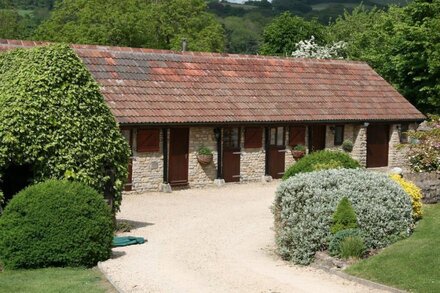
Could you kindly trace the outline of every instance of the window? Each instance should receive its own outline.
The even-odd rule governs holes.
[[[404,144],[407,143],[408,143],[408,137],[407,133],[409,129],[409,125],[408,123],[404,123],[400,125],[399,133],[400,139],[400,143]]]
[[[132,134],[133,136],[133,130],[130,128],[121,128],[121,132],[124,137],[129,145],[131,149],[133,140]]]
[[[240,133],[239,128],[225,128],[223,131],[223,140],[224,148],[229,149],[236,149],[240,148],[240,137],[239,139]]]
[[[290,128],[289,145],[292,146],[301,145],[305,145],[305,138],[306,130],[306,126],[292,126]]]
[[[270,145],[275,146],[284,146],[284,127],[274,127],[270,128]]]
[[[159,152],[160,150],[159,144],[160,138],[159,140],[160,130],[158,129],[138,129],[137,134],[137,151],[140,152]]]
[[[247,148],[261,148],[262,146],[262,128],[260,127],[249,127],[245,129],[244,147]]]
[[[334,135],[334,144],[335,146],[342,145],[344,138],[344,126],[342,125],[336,125],[334,129],[335,130]]]

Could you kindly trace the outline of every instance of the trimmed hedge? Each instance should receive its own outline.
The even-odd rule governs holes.
[[[360,168],[359,162],[350,157],[350,155],[340,151],[322,150],[324,151],[318,151],[307,155],[291,166],[285,173],[282,179],[285,180],[297,174],[310,172],[328,169],[339,169],[337,168],[353,169]]]
[[[390,178],[399,184],[404,190],[407,193],[411,200],[413,209],[413,216],[414,220],[418,220],[422,218],[422,199],[423,195],[421,189],[416,185],[412,182],[404,179],[398,174],[393,174],[389,176],[391,177]]]
[[[126,179],[129,153],[129,147],[119,130],[116,121],[106,104],[98,86],[83,63],[67,45],[51,45],[29,49],[18,49],[0,54],[0,176],[9,165],[31,165],[34,175],[33,182],[41,182],[50,178],[59,179],[68,179],[81,182],[92,187],[101,193],[105,192],[115,197],[115,210],[120,205],[123,184]]]
[[[91,188],[80,183],[65,181],[51,180],[28,187],[14,196],[6,207],[3,214],[0,218],[0,260],[8,269],[27,268],[39,268],[53,266],[59,267],[70,266],[83,266],[90,267],[110,257],[113,234],[113,223],[111,211],[100,194]]]
[[[384,174],[357,169],[338,169],[299,174],[281,183],[277,190],[273,210],[275,217],[276,240],[280,255],[285,259],[300,264],[310,264],[316,251],[327,248],[332,235],[330,229],[332,222],[332,216],[340,200],[345,196],[349,199],[357,216],[358,226],[364,236],[365,243],[367,248],[381,248],[409,235],[413,226],[411,200],[399,185]]]

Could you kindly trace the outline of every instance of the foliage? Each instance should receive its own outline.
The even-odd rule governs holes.
[[[342,241],[340,245],[340,254],[342,258],[347,259],[352,257],[354,258],[358,258],[362,257],[365,252],[365,246],[364,242],[362,238],[358,236],[349,236]]]
[[[185,38],[188,43],[188,49],[195,51],[224,51],[224,32],[222,27],[211,14],[206,12],[206,3],[202,0],[143,1],[139,0],[118,1],[114,0],[66,0],[58,2],[50,18],[39,27],[35,37],[41,39],[62,42],[111,45],[165,49],[181,50],[181,43]]]
[[[121,191],[127,175],[129,148],[100,92],[99,87],[83,64],[71,49],[64,45],[52,45],[25,50],[21,49],[0,54],[0,128],[0,176],[9,165],[31,165],[33,169],[33,182],[40,182],[49,178],[66,179],[82,182],[98,190],[101,194],[114,195],[116,210],[121,202]]]
[[[331,237],[328,247],[328,251],[331,256],[341,257],[340,256],[340,245],[342,241],[351,236],[357,236],[362,237],[362,232],[358,229],[345,229],[347,230],[343,230],[339,231]]]
[[[353,148],[353,142],[351,140],[347,139],[343,141],[342,145],[342,149],[346,152],[352,152]]]
[[[304,145],[298,144],[299,145],[295,145],[293,148],[293,150],[300,151],[306,151],[306,147]]]
[[[365,244],[367,249],[384,247],[397,240],[408,236],[413,226],[413,220],[411,214],[412,209],[410,199],[399,185],[383,174],[361,170],[337,169],[301,174],[295,176],[281,183],[277,190],[273,210],[275,217],[276,240],[279,254],[285,259],[300,264],[309,264],[312,260],[315,252],[326,248],[332,235],[330,231],[333,213],[342,197],[347,196],[351,202],[358,218],[358,226],[364,236]]]
[[[414,131],[412,130],[407,132],[408,136],[413,143],[407,145],[408,149],[409,162],[411,170],[415,172],[425,172],[440,171],[440,116],[430,116],[430,120],[426,125],[430,130],[418,131]]]
[[[111,285],[105,279],[98,269],[68,268],[43,268],[45,269],[27,270],[9,270],[0,273],[0,292],[24,292],[41,293],[52,292],[75,293],[79,292],[96,293],[114,292]]]
[[[351,229],[355,229],[358,227],[357,222],[356,214],[348,198],[344,196],[339,203],[334,214],[333,215],[333,219],[331,229],[331,233],[335,234],[342,230]]]
[[[264,30],[263,35],[263,41],[260,49],[260,53],[266,55],[290,55],[295,50],[296,44],[302,40],[309,39],[313,36],[321,43],[324,39],[325,34],[324,27],[315,20],[308,21],[300,17],[292,15],[288,11],[275,18]]]
[[[322,46],[316,43],[313,35],[309,40],[302,40],[298,42],[295,46],[296,50],[292,52],[292,56],[298,58],[303,58],[326,59],[343,59],[343,51],[346,46],[346,43],[342,41],[336,42],[332,44],[328,45],[324,45]]]
[[[440,37],[440,1],[414,0],[404,7],[392,7],[387,11],[375,9],[369,11],[364,7],[359,7],[351,13],[347,12],[336,20],[330,30],[333,40],[348,42],[346,53],[350,59],[367,61],[372,67],[388,81],[392,83],[407,99],[424,112],[431,113],[439,113],[440,105]]]
[[[212,155],[212,151],[211,149],[207,147],[202,145],[202,146],[199,147],[198,152],[199,155]]]
[[[100,194],[91,188],[76,182],[50,180],[29,187],[18,193],[9,203],[0,219],[0,258],[7,268],[11,269],[22,268],[39,268],[53,266],[85,266],[90,267],[95,265],[99,261],[105,260],[111,256],[111,244],[113,237],[113,224],[111,211]]]
[[[323,150],[311,153],[307,155],[290,167],[288,169],[283,176],[283,180],[293,176],[299,173],[312,172],[320,169],[339,168],[344,168],[351,169],[360,168],[360,164],[355,160],[351,158],[348,154],[338,151]]]
[[[437,292],[440,287],[440,271],[437,269],[440,264],[440,247],[439,243],[440,235],[440,204],[433,205],[424,205],[423,209],[424,215],[423,219],[418,223],[412,236],[407,239],[398,242],[390,246],[383,250],[378,254],[361,261],[349,267],[346,272],[356,276],[402,289],[408,292],[416,292],[423,293]]]
[[[421,189],[414,184],[413,182],[403,179],[400,175],[396,174],[391,174],[390,177],[392,179],[400,185],[409,196],[411,200],[412,204],[412,215],[415,221],[422,217],[422,199],[423,195]]]

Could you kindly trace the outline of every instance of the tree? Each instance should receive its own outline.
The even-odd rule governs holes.
[[[293,57],[302,58],[328,59],[343,59],[344,52],[345,46],[346,48],[346,43],[342,41],[336,42],[332,44],[322,46],[316,43],[313,36],[308,40],[301,41],[296,44],[296,50],[292,54]]]
[[[285,12],[275,19],[264,29],[263,36],[263,43],[260,49],[260,53],[266,55],[290,55],[295,49],[296,43],[302,40],[309,39],[313,36],[317,39],[318,43],[322,42],[325,38],[325,27],[315,20],[308,21],[298,16],[294,16],[288,12]]]
[[[182,39],[186,38],[189,43],[189,50],[206,51],[222,51],[224,46],[224,33],[221,26],[214,17],[206,12],[206,3],[202,0],[181,0],[161,1],[129,0],[125,1],[109,0],[66,0],[58,2],[50,18],[40,26],[36,34],[36,39],[73,43],[112,45],[138,47],[147,47],[163,49],[180,49]]]
[[[387,12],[379,10],[368,11],[360,6],[351,13],[346,13],[342,16],[331,26],[330,30],[333,40],[347,41],[347,54],[350,59],[366,61],[380,74],[391,83],[411,102],[424,113],[440,113],[440,0],[415,0],[405,7],[391,7]]]

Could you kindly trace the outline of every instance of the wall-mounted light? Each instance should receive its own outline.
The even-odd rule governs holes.
[[[219,128],[214,128],[214,134],[217,141],[220,137],[221,133],[221,129]]]
[[[335,127],[333,124],[331,127],[330,125],[330,129],[333,134],[335,134]]]
[[[368,127],[369,126],[369,122],[364,122],[363,126],[364,124],[364,127]]]

